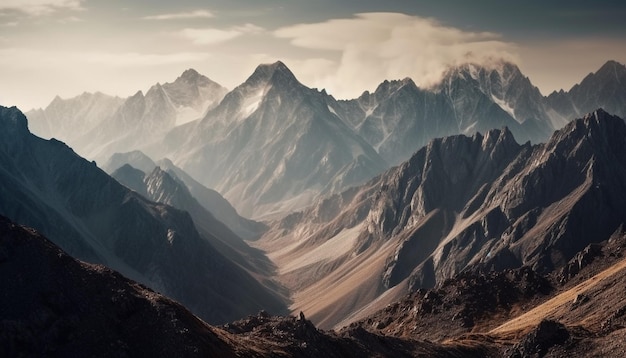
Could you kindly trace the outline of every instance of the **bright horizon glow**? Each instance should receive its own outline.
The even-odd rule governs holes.
[[[260,3],[244,0],[207,7],[205,2],[190,0],[174,4],[140,0],[124,6],[102,0],[5,0],[0,5],[0,105],[9,106],[16,105],[24,111],[47,106],[55,96],[70,98],[85,92],[97,92],[126,97],[155,84],[174,81],[185,69],[192,68],[230,89],[242,83],[259,64],[282,60],[304,85],[325,89],[337,98],[354,98],[366,90],[373,91],[381,81],[411,77],[419,86],[427,86],[437,81],[446,66],[468,61],[477,62],[497,58],[513,61],[544,95],[559,89],[567,90],[610,59],[626,64],[626,26],[622,25],[626,5],[611,0],[592,3],[556,1],[550,4],[510,5],[516,8],[504,7],[494,0],[472,6],[458,0],[449,0],[437,6],[424,1],[407,3],[399,0],[390,0],[383,6],[372,0],[335,2],[321,0],[323,9],[299,1],[289,4],[276,0]]]

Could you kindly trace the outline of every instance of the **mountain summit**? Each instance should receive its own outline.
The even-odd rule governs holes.
[[[281,61],[270,64],[262,64],[258,66],[250,77],[245,82],[254,85],[263,82],[267,84],[282,84],[284,85],[292,83],[299,83],[290,69]]]
[[[44,110],[34,110],[27,113],[33,132],[45,138],[55,137],[63,140],[83,156],[103,162],[116,152],[126,152],[142,148],[160,142],[165,133],[177,126],[201,118],[207,110],[216,106],[226,93],[226,89],[192,69],[188,69],[172,83],[155,84],[146,93],[139,91],[125,99],[105,95],[101,93],[85,93],[79,96],[65,100],[57,97]]]
[[[223,101],[200,121],[179,128],[171,132],[166,139],[167,146],[157,156],[167,157],[203,184],[220,192],[244,215],[260,218],[276,215],[307,205],[320,194],[331,192],[360,183],[384,169],[386,165],[379,155],[329,108],[326,102],[327,95],[301,85],[286,66],[280,61],[273,64],[259,66],[245,82],[226,95]]]
[[[615,61],[607,61],[599,70],[586,76],[580,83],[573,86],[568,92],[562,91],[551,93],[547,98],[549,103],[555,111],[568,118],[579,117],[600,107],[622,118],[626,118],[626,66]]]

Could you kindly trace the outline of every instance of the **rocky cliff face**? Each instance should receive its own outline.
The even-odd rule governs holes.
[[[374,283],[367,295],[357,289],[347,280],[332,287],[344,293],[332,302],[333,312],[310,301],[305,293],[293,306],[317,310],[308,314],[326,325],[339,314],[358,311],[376,299],[378,305],[388,303],[393,295],[422,287],[432,287],[467,269],[476,267],[499,270],[529,265],[536,271],[545,273],[563,265],[592,241],[604,241],[626,218],[622,208],[625,203],[626,155],[621,144],[626,136],[626,126],[623,120],[599,109],[557,131],[547,143],[533,146],[517,144],[508,130],[492,130],[483,135],[449,137],[435,140],[417,152],[410,160],[374,179],[365,185],[328,198],[301,213],[294,214],[275,224],[261,241],[281,268],[283,282],[289,283],[292,275],[302,278],[311,277],[311,281],[294,289],[304,293],[311,287],[324,290],[314,284],[324,276],[359,272]],[[332,246],[336,255],[319,255],[305,267],[294,264],[295,260],[307,260],[306,248]],[[382,254],[386,260],[377,260]]]

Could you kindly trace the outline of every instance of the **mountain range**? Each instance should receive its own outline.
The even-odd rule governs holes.
[[[33,136],[25,115],[15,108],[0,107],[0,279],[6,289],[0,297],[1,344],[4,354],[61,355],[136,355],[163,349],[172,355],[277,356],[507,356],[619,355],[625,351],[623,289],[626,272],[623,250],[626,246],[626,124],[623,119],[626,67],[611,60],[570,90],[543,96],[513,63],[495,61],[484,64],[465,64],[450,68],[438,84],[422,89],[410,79],[384,82],[373,92],[352,100],[337,100],[326,92],[304,86],[282,62],[260,65],[244,83],[229,92],[191,69],[175,81],[125,99],[89,93],[28,114],[36,129],[57,135],[97,162],[85,160],[62,141]],[[148,348],[151,335],[164,339]]]
[[[301,311],[298,317],[276,317],[263,311],[220,327],[211,327],[191,314],[181,305],[100,265],[87,264],[72,258],[34,230],[17,225],[0,216],[0,284],[6,294],[0,295],[0,316],[2,323],[0,350],[3,356],[61,356],[74,355],[107,356],[133,356],[137,355],[198,357],[207,355],[265,357],[354,357],[369,356],[392,357],[424,357],[620,356],[623,351],[625,314],[623,283],[626,278],[626,263],[622,252],[626,245],[626,236],[621,228],[600,243],[587,245],[551,275],[543,276],[527,266],[499,271],[467,270],[431,289],[419,289],[353,323],[339,331],[321,331]],[[598,111],[571,126],[570,131],[556,134],[558,144],[585,131],[590,137],[599,132],[605,135],[612,130],[623,136],[624,122]]]
[[[201,118],[207,110],[217,105],[227,92],[225,88],[192,69],[188,69],[173,82],[153,85],[145,94],[141,91],[125,99],[110,96],[100,93],[84,93],[77,97],[65,100],[57,96],[45,109],[33,110],[27,113],[33,133],[45,138],[56,138],[64,141],[84,157],[103,161],[116,152],[126,152],[159,140],[165,133],[178,125]]]
[[[325,198],[303,211],[292,214],[270,225],[270,229],[257,243],[277,265],[280,280],[292,291],[294,311],[303,310],[322,327],[328,328],[349,323],[351,319],[381,308],[408,292],[436,286],[466,270],[501,270],[529,266],[536,272],[546,274],[564,265],[578,252],[590,243],[605,240],[626,221],[626,153],[623,143],[626,138],[626,125],[622,119],[599,110],[573,122],[554,133],[546,143],[534,145],[517,143],[507,128],[470,136],[458,135],[434,140],[401,165],[393,168],[365,184]]]
[[[210,216],[215,225],[202,222],[201,230],[196,227],[190,214],[168,205],[153,202],[117,182],[96,166],[80,157],[64,144],[56,140],[45,140],[31,134],[28,130],[26,117],[15,108],[0,107],[0,192],[2,196],[0,213],[14,221],[36,228],[71,255],[89,262],[104,264],[137,281],[180,301],[196,314],[209,322],[222,323],[262,309],[278,312],[283,310],[283,299],[280,293],[269,289],[263,272],[256,272],[229,259],[215,247],[230,241],[244,243],[241,239]],[[167,189],[155,184],[152,188],[166,194]]]
[[[193,70],[188,70],[172,84],[154,85],[145,96],[141,93],[122,101],[99,94],[84,95],[68,100],[55,99],[47,109],[28,112],[34,133],[46,135],[46,128],[57,128],[53,135],[66,142],[82,155],[105,164],[114,154],[140,150],[153,158],[168,158],[204,186],[219,191],[243,216],[270,220],[307,206],[316,198],[360,184],[393,165],[400,164],[434,138],[458,134],[472,134],[506,126],[520,142],[540,143],[571,120],[601,107],[618,116],[626,116],[626,109],[623,105],[626,94],[626,67],[611,60],[568,91],[555,92],[545,97],[513,63],[494,60],[483,64],[467,63],[449,68],[439,83],[428,88],[420,88],[410,79],[382,82],[373,93],[366,92],[354,100],[337,100],[327,93],[303,86],[282,62],[259,66],[245,82],[226,94],[226,90]],[[191,107],[205,109],[202,117],[188,122],[180,119]],[[103,108],[116,109],[104,113]]]
[[[155,168],[159,168],[179,183],[181,188],[177,187],[178,193],[188,192],[201,206],[238,236],[246,240],[255,240],[267,229],[264,224],[241,217],[228,201],[216,191],[205,187],[180,168],[176,166],[168,159],[164,158],[156,162],[140,151],[134,151],[125,153],[116,153],[103,165],[103,169],[128,187],[146,195],[147,190],[136,186],[144,186],[139,181],[131,182],[125,181],[123,177],[117,177],[114,173],[121,168],[128,165],[143,172],[143,175],[152,173]],[[158,201],[157,197],[152,199]]]

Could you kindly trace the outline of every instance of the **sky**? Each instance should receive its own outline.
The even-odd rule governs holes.
[[[126,97],[157,83],[172,82],[186,69],[192,68],[230,89],[243,82],[259,64],[282,60],[306,86],[322,89],[340,99],[355,98],[366,90],[373,91],[381,81],[410,77],[422,88],[434,84],[448,66],[465,62],[491,63],[497,59],[513,60],[545,96],[554,90],[569,89],[608,60],[626,63],[626,1],[553,1],[449,0],[432,1],[412,0],[202,0],[0,0],[0,106],[16,105],[24,111],[47,106],[55,96],[70,98],[85,92],[99,92]]]

